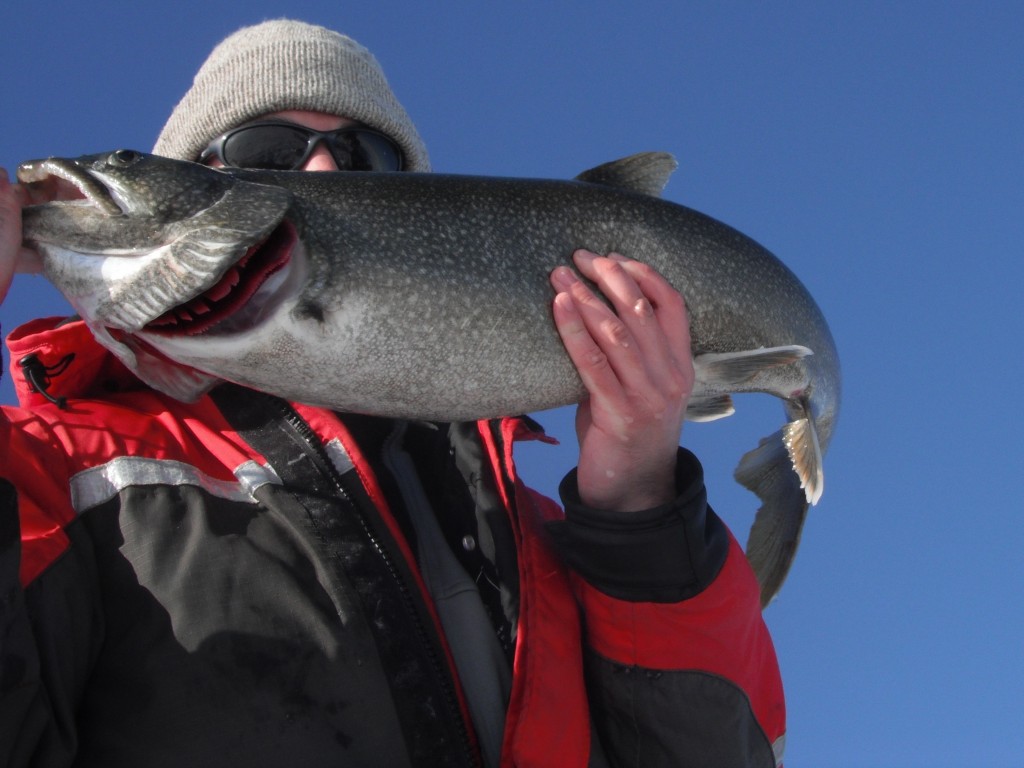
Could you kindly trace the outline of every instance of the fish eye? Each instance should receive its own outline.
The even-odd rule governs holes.
[[[108,158],[108,164],[114,166],[125,167],[135,163],[142,158],[142,154],[134,150],[122,149],[110,154]]]

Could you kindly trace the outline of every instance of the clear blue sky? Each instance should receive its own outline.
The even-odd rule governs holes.
[[[429,144],[436,171],[565,178],[607,160],[641,150],[671,150],[681,164],[665,195],[728,222],[768,246],[804,280],[830,320],[844,364],[845,408],[826,466],[825,497],[811,513],[793,573],[767,615],[781,659],[789,706],[788,768],[828,766],[1024,766],[1024,576],[1022,572],[1022,361],[1020,296],[1024,227],[1024,5],[1013,2],[611,2],[374,2],[181,0],[169,3],[4,2],[0,164],[9,169],[26,158],[148,147],[210,47],[238,26],[282,14],[332,26],[356,37],[375,52]],[[748,397],[729,421],[687,427],[683,439],[705,462],[713,504],[744,541],[757,500],[731,480],[738,456],[782,423],[781,407],[769,397]],[[549,492],[575,459],[570,412],[540,415],[564,446],[523,455],[521,472]],[[0,318],[7,331],[28,317],[66,312],[42,279],[19,277]]]

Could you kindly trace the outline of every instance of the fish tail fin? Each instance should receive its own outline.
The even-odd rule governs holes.
[[[790,422],[781,430],[762,440],[757,448],[745,454],[735,472],[737,481],[755,493],[762,501],[749,535],[747,546],[747,556],[760,584],[762,607],[766,606],[779,591],[790,569],[798,547],[808,507],[817,502],[823,490],[821,451],[814,424],[809,415]]]
[[[809,504],[794,472],[783,439],[783,433],[779,431],[761,441],[758,447],[745,454],[735,472],[736,480],[757,495],[762,502],[750,531],[746,548],[746,554],[759,583],[762,608],[766,607],[779,591],[789,571],[796,553]]]

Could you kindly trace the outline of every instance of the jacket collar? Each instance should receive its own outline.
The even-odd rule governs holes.
[[[96,342],[84,321],[55,317],[33,320],[18,327],[6,338],[10,355],[9,368],[19,403],[24,407],[38,407],[48,401],[28,380],[22,361],[33,355],[46,373],[46,391],[53,397],[79,398],[100,396],[115,391],[142,389],[146,386],[138,379],[107,350]]]

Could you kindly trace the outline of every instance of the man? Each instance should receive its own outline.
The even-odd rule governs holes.
[[[636,261],[578,251],[573,262],[613,303],[609,309],[566,267],[552,274],[554,320],[590,394],[577,413],[581,459],[560,488],[567,515],[519,481],[512,462],[512,443],[541,436],[528,419],[448,424],[411,423],[324,411],[225,384],[191,405],[150,390],[94,342],[82,323],[31,322],[10,336],[12,360],[33,360],[48,380],[16,378],[22,408],[5,408],[0,515],[0,670],[0,755],[7,765],[775,765],[781,757],[785,712],[774,653],[760,614],[755,580],[735,540],[706,504],[700,464],[677,444],[693,379],[684,301],[660,276]],[[342,34],[284,19],[240,30],[215,48],[155,144],[156,153],[218,165],[329,170],[428,171],[427,151],[370,53]],[[30,198],[57,194],[9,184],[0,182],[0,278],[33,256],[20,247],[20,209]]]

